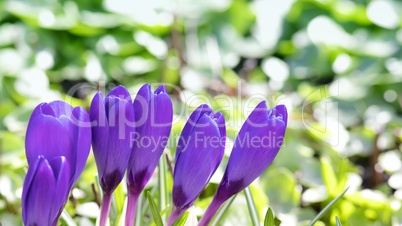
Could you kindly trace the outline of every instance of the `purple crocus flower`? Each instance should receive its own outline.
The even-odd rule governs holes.
[[[68,199],[69,192],[83,170],[90,151],[91,139],[91,132],[89,118],[88,114],[84,108],[80,107],[75,108],[63,101],[56,101],[49,103],[42,103],[35,108],[32,114],[28,125],[25,144],[26,150],[26,156],[29,167],[28,174],[25,180],[24,184],[22,200],[23,218],[26,225],[48,225],[57,224],[58,219]],[[49,203],[53,198],[55,202]]]
[[[90,151],[91,141],[91,128],[87,111],[81,107],[74,107],[63,101],[56,101],[48,103],[42,103],[35,108],[32,114],[28,125],[25,144],[26,150],[26,158],[30,167],[37,159],[41,155],[50,160],[58,156],[64,156],[70,164],[70,174],[69,185],[71,189],[84,169]]]
[[[208,224],[221,205],[232,196],[243,190],[253,182],[272,162],[276,156],[283,142],[284,137],[287,124],[287,111],[285,105],[280,105],[268,110],[264,100],[253,111],[243,125],[237,137],[231,154],[228,163],[225,173],[212,202],[203,216],[200,220],[199,225],[203,226]]]
[[[126,88],[122,86],[118,86],[111,91],[104,100],[100,92],[96,94],[92,101],[90,109],[90,118],[92,122],[93,150],[98,170],[101,187],[103,191],[103,198],[100,217],[100,226],[105,225],[108,217],[111,202],[112,194],[123,178],[126,170],[131,153],[130,136],[135,133],[134,122],[134,110],[131,98]]]
[[[135,213],[138,197],[145,186],[151,177],[157,165],[167,143],[171,129],[173,114],[172,103],[169,97],[165,86],[161,86],[153,92],[150,85],[146,83],[139,91],[133,103],[136,122],[136,130],[134,139],[132,152],[128,166],[127,175],[128,197],[128,202],[126,218],[126,225],[130,226],[134,225]]]
[[[62,156],[55,157],[49,161],[42,156],[38,156],[36,160],[32,162],[31,166],[29,168],[24,182],[21,202],[22,210],[22,214],[24,225],[30,226],[37,225],[51,225],[56,226],[70,189],[69,187],[70,179],[70,166],[66,157]]]
[[[176,161],[173,178],[173,189],[172,193],[174,206],[167,225],[170,225],[193,204],[196,199],[207,184],[219,165],[223,156],[226,136],[225,123],[224,117],[220,112],[214,113],[208,105],[201,105],[193,112],[186,124],[181,134],[176,152]]]

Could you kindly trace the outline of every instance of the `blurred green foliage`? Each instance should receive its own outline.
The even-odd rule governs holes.
[[[3,226],[22,225],[20,199],[27,166],[24,151],[24,136],[29,117],[34,107],[41,102],[61,99],[88,109],[93,96],[98,90],[107,91],[119,84],[125,85],[133,95],[145,83],[166,83],[171,94],[177,116],[172,131],[172,141],[167,154],[174,163],[175,138],[179,135],[189,112],[202,103],[209,103],[214,110],[222,111],[227,121],[228,136],[233,143],[242,122],[259,100],[267,99],[272,106],[278,103],[287,105],[290,115],[285,144],[272,165],[250,188],[261,223],[270,205],[274,213],[276,225],[307,225],[318,213],[348,186],[348,192],[323,217],[317,225],[336,225],[336,215],[344,225],[402,225],[401,105],[402,101],[402,3],[395,0],[280,0],[225,0],[207,1],[185,0],[155,0],[145,1],[111,0],[64,1],[48,0],[1,0],[0,5],[0,209],[0,220]],[[75,188],[65,209],[78,225],[94,225],[97,217],[99,196],[95,178],[96,166],[91,154],[86,167]],[[251,225],[244,194],[240,193],[219,222],[225,225]],[[210,202],[225,168],[230,151],[228,147],[222,164],[188,216],[188,219],[201,215]],[[125,188],[123,183],[116,193],[111,215],[112,222],[118,222],[123,211]],[[152,224],[153,220],[149,203],[143,196],[140,209],[140,225]],[[146,189],[156,198],[160,197],[157,171]],[[171,171],[166,171],[166,188],[171,192],[172,182]],[[158,207],[166,213],[166,207]]]

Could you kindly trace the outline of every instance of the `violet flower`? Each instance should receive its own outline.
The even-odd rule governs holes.
[[[139,91],[133,103],[136,122],[136,129],[131,156],[128,166],[127,173],[128,199],[126,218],[126,225],[130,226],[134,225],[136,207],[138,198],[141,192],[151,177],[157,165],[167,143],[171,129],[173,114],[172,102],[169,97],[165,86],[161,86],[153,92],[150,85],[146,83]]]
[[[75,108],[63,101],[55,101],[50,103],[42,103],[35,108],[32,114],[28,125],[25,144],[27,161],[29,166],[28,173],[24,182],[22,201],[22,207],[23,217],[25,225],[56,225],[60,215],[68,199],[69,192],[80,175],[83,170],[90,151],[91,139],[91,132],[89,118],[88,114],[84,108],[80,107]]]
[[[203,216],[199,221],[199,225],[204,226],[209,223],[221,205],[232,196],[243,190],[253,182],[272,162],[276,156],[283,142],[284,137],[287,124],[287,111],[285,105],[280,105],[268,110],[264,100],[253,111],[243,125],[237,137],[231,154],[228,163],[224,176],[210,205]]]
[[[126,88],[122,86],[118,86],[111,91],[104,100],[100,92],[96,94],[92,101],[90,109],[90,118],[93,123],[92,130],[92,142],[94,155],[98,170],[100,185],[103,191],[103,197],[100,216],[100,225],[104,226],[107,220],[113,193],[123,178],[128,164],[129,158],[131,154],[130,137],[135,132],[134,123],[134,111],[131,98]]]
[[[181,134],[176,152],[176,160],[173,178],[173,189],[172,193],[174,206],[172,212],[168,221],[168,225],[170,225],[193,204],[196,199],[207,184],[219,165],[223,156],[226,136],[225,123],[224,117],[220,112],[214,113],[208,105],[201,105],[193,112],[186,124]]]
[[[70,174],[69,185],[70,190],[84,169],[90,151],[91,141],[91,130],[88,113],[83,107],[74,107],[63,101],[55,101],[48,103],[42,103],[35,108],[31,116],[27,130],[25,144],[27,161],[30,166],[37,160],[38,156],[42,156],[46,159],[51,160],[55,157],[60,156],[64,156],[70,164]]]
[[[24,182],[21,202],[22,214],[24,225],[30,226],[41,225],[56,226],[60,215],[64,207],[70,189],[69,185],[70,181],[70,166],[66,157],[62,156],[55,157],[49,161],[42,156],[38,156],[36,160],[32,162],[31,166],[29,168]]]

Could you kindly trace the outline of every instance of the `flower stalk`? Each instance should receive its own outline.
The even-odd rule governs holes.
[[[112,198],[112,195],[110,194],[106,194],[104,193],[102,202],[100,214],[100,218],[99,225],[102,226],[106,226],[107,224],[108,217],[109,215]]]
[[[125,226],[133,226],[135,221],[136,208],[140,194],[141,193],[133,192],[129,192],[128,197],[128,201],[126,213],[126,217]]]
[[[198,225],[202,226],[203,225],[208,225],[208,224],[212,219],[217,211],[218,211],[220,207],[225,201],[225,200],[218,198],[215,196],[212,201],[206,212],[205,212],[203,216],[200,220]]]

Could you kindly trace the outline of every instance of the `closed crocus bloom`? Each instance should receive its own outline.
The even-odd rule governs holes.
[[[221,205],[228,199],[235,194],[241,191],[251,184],[273,161],[282,145],[287,124],[287,111],[285,105],[280,105],[268,110],[264,100],[253,111],[243,125],[237,137],[231,154],[228,163],[225,173],[211,204],[200,221],[198,225],[207,225]]]
[[[69,194],[70,168],[69,161],[63,156],[55,157],[49,161],[42,156],[38,156],[32,163],[28,170],[24,183],[21,202],[22,210],[22,214],[24,225],[29,226],[35,226],[39,225],[44,226],[56,226],[60,215],[65,203],[65,197]]]
[[[223,156],[226,136],[225,123],[224,117],[220,112],[214,113],[208,105],[201,105],[192,113],[181,134],[176,152],[176,160],[173,179],[173,189],[172,193],[174,206],[170,217],[168,223],[170,225],[193,204],[196,199],[207,184],[219,165]]]
[[[75,108],[63,101],[56,101],[48,103],[42,103],[35,108],[32,114],[28,125],[25,144],[26,150],[26,157],[30,168],[40,155],[49,160],[59,156],[64,156],[70,164],[70,169],[69,188],[71,188],[77,180],[84,168],[90,151],[91,141],[91,128],[88,113],[84,108],[80,107]]]
[[[132,226],[134,223],[136,206],[139,195],[151,177],[157,165],[167,143],[171,129],[173,114],[172,103],[168,95],[166,88],[162,85],[153,92],[150,85],[146,83],[139,91],[133,103],[136,122],[136,129],[133,142],[133,147],[127,171],[128,198],[128,202],[126,218],[126,225]]]
[[[90,109],[90,118],[92,122],[92,138],[93,150],[98,170],[100,185],[103,191],[103,198],[101,210],[100,223],[101,226],[105,225],[108,217],[112,194],[123,178],[126,170],[131,153],[130,139],[130,135],[134,133],[134,111],[131,98],[126,88],[122,86],[118,86],[109,93],[105,100],[100,92],[96,94],[92,101]]]

